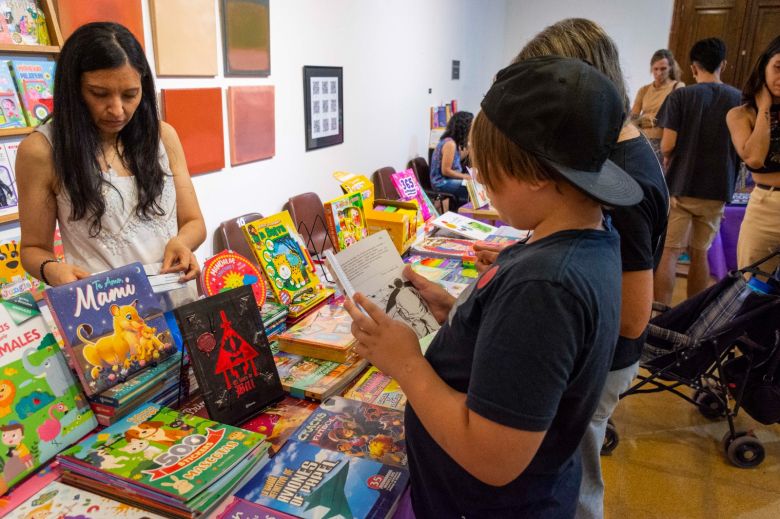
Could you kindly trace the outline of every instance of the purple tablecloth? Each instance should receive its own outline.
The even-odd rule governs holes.
[[[742,205],[726,205],[720,229],[713,242],[708,252],[708,260],[711,276],[717,279],[723,278],[729,271],[737,268],[737,242],[742,221],[744,217],[746,206]]]
[[[393,519],[415,519],[415,515],[413,511],[411,502],[410,493],[410,487],[407,487],[406,491],[403,494],[400,499],[399,503],[393,516]]]

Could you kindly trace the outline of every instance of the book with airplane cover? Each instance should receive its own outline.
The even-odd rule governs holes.
[[[21,102],[22,109],[27,122],[27,126],[35,127],[41,124],[53,111],[53,98],[54,76],[56,65],[54,61],[46,60],[18,59],[14,58],[7,61],[14,79]]]
[[[25,518],[61,518],[98,519],[112,517],[120,518],[131,517],[142,519],[163,519],[163,516],[139,509],[117,501],[58,482],[54,481],[34,495],[14,510],[12,517]]]
[[[456,234],[463,237],[474,240],[484,240],[491,234],[495,233],[497,229],[496,227],[479,221],[460,214],[448,211],[432,221],[433,225],[437,227]]]
[[[278,350],[278,346],[275,342],[272,346],[275,361],[283,387],[290,395],[298,398],[315,400],[319,401],[340,392],[362,372],[368,365],[368,361],[354,354],[344,363],[339,363],[311,357],[306,357],[288,353]]]
[[[436,217],[438,214],[433,204],[428,197],[419,182],[416,175],[412,169],[393,173],[391,179],[401,200],[407,201],[410,200],[417,200],[421,215],[424,222]]]
[[[59,456],[60,466],[71,481],[88,490],[102,490],[118,500],[158,507],[180,515],[196,516],[208,512],[227,496],[246,474],[254,469],[259,457],[266,453],[268,445],[262,435],[153,404],[147,404],[111,426],[89,436]]]
[[[91,396],[132,377],[140,371],[165,360],[177,351],[157,297],[154,293],[141,263],[136,262],[70,283],[45,289],[44,296],[63,341],[66,354],[80,379],[87,395]]]
[[[320,447],[341,452],[345,454],[374,460],[386,464],[404,468],[408,466],[403,411],[336,396],[324,400],[320,405],[298,429],[292,438],[296,441],[310,443]]]
[[[424,299],[409,281],[404,279],[402,274],[404,264],[386,231],[381,231],[368,237],[349,248],[336,254],[329,250],[325,254],[330,269],[348,297],[352,298],[357,291],[369,298],[391,317],[406,323],[414,330],[419,338],[439,329],[439,324],[431,313]]]
[[[201,274],[201,279],[203,290],[208,297],[244,285],[251,285],[258,305],[262,307],[266,300],[267,290],[264,277],[253,263],[243,256],[231,250],[224,250],[205,260]]]
[[[233,496],[232,501],[228,503],[223,512],[217,516],[217,519],[297,519],[296,517],[267,507],[256,503],[250,502]]]
[[[459,261],[464,255],[473,254],[474,241],[466,239],[454,238],[431,236],[427,236],[420,241],[412,245],[411,249],[412,253],[424,256],[442,258],[457,258]]]
[[[362,195],[356,192],[346,194],[323,203],[326,223],[331,240],[338,250],[343,250],[368,235]]]
[[[407,400],[405,395],[396,380],[382,372],[374,366],[370,366],[366,372],[344,392],[344,397],[350,399],[383,406],[393,409],[404,410]]]
[[[334,293],[332,289],[324,288],[316,274],[313,261],[299,236],[288,212],[283,211],[274,215],[246,223],[242,228],[246,239],[269,281],[275,296],[280,303],[288,305],[290,317],[295,318],[300,316]]]
[[[319,358],[336,362],[345,362],[352,354],[352,348],[356,340],[351,332],[352,319],[340,303],[331,303],[322,306],[297,323],[278,335],[276,339],[281,350],[289,353]]]
[[[0,495],[50,460],[59,452],[77,441],[98,425],[78,382],[69,370],[64,356],[41,315],[38,306],[30,293],[24,293],[0,302]]]
[[[375,461],[320,448],[312,444],[290,441],[250,481],[235,494],[238,498],[265,506],[281,512],[305,519],[332,517],[377,519],[391,517],[401,495],[407,486],[409,475],[406,469],[380,463]]]
[[[284,399],[265,408],[261,414],[241,425],[242,428],[265,435],[265,440],[270,443],[269,451],[272,456],[281,449],[288,439],[319,405],[315,402],[286,395]]]
[[[23,111],[16,89],[14,81],[7,63],[5,60],[0,60],[0,128],[23,128],[27,126]]]
[[[284,393],[264,329],[261,317],[251,286],[243,285],[237,288],[182,306],[174,310],[210,418],[223,423],[236,425],[256,415],[267,405],[282,398]]]

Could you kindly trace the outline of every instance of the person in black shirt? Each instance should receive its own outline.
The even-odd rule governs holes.
[[[455,302],[444,290],[409,271],[405,271],[443,325],[423,358],[415,333],[405,324],[393,320],[360,293],[344,305],[352,317],[357,352],[398,381],[407,396],[406,427],[414,513],[419,517],[571,517],[575,511],[580,482],[579,443],[597,403],[618,337],[620,314],[620,270],[619,237],[603,217],[602,205],[623,206],[640,202],[643,193],[637,182],[608,159],[627,113],[620,96],[608,78],[582,60],[550,56],[521,61],[499,72],[472,127],[470,139],[474,166],[502,220],[515,227],[535,230],[529,242],[505,248],[494,264]]]

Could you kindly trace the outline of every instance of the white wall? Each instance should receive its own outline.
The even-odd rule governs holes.
[[[667,48],[672,19],[674,0],[547,0],[540,2],[525,0],[508,0],[503,55],[506,65],[534,35],[546,27],[564,18],[581,17],[590,19],[601,25],[616,42],[620,54],[622,70],[626,78],[629,97],[632,102],[638,89],[652,80],[649,61],[653,53],[660,48]]]

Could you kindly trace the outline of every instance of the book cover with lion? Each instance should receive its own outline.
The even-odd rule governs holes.
[[[159,300],[154,294],[141,263],[136,263],[101,273],[67,284],[46,289],[44,296],[63,341],[64,347],[87,395],[91,396],[130,378],[142,370],[166,359],[177,350],[162,311]]]

